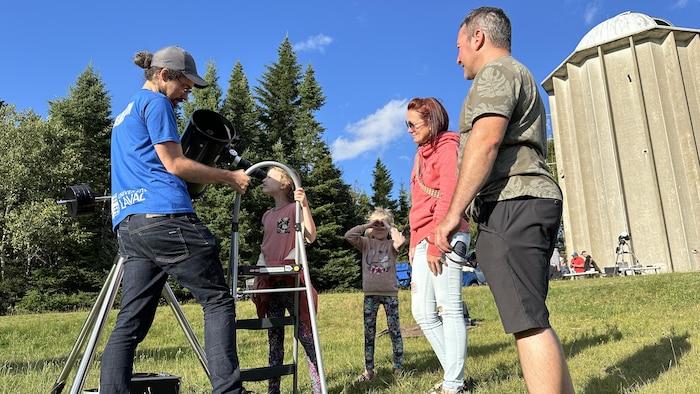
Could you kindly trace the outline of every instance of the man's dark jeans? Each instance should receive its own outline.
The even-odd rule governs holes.
[[[100,379],[100,394],[128,394],[136,347],[145,337],[153,321],[163,287],[169,274],[182,286],[189,289],[204,311],[204,331],[205,351],[214,394],[241,393],[240,371],[236,348],[235,313],[235,302],[226,283],[219,258],[220,247],[213,235],[194,214],[185,214],[156,217],[149,215],[131,215],[121,222],[118,228],[119,252],[125,259],[122,286],[121,310],[102,357]]]

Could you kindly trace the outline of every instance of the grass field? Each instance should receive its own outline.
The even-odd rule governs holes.
[[[563,344],[577,393],[700,393],[700,273],[677,273],[628,277],[599,278],[551,282],[549,302],[551,321]],[[405,358],[403,375],[396,380],[392,374],[391,349],[388,335],[378,336],[376,347],[376,378],[369,382],[354,382],[363,368],[362,293],[320,294],[318,322],[328,393],[422,394],[442,379],[437,361],[424,336],[404,337]],[[87,315],[87,311],[72,313],[7,316],[0,317],[0,393],[24,394],[49,393],[64,366]],[[468,355],[465,375],[477,382],[476,393],[526,393],[512,336],[504,335],[488,286],[463,288],[463,295],[471,314],[480,324],[468,331]],[[169,307],[159,309],[152,331],[139,348],[135,362],[135,372],[163,372],[182,377],[181,394],[205,393],[210,390],[206,376]],[[263,366],[267,363],[267,344],[265,331],[238,331],[239,356],[243,368]],[[86,389],[97,387],[99,364],[103,344],[112,327],[116,314],[113,310],[87,377]],[[198,337],[202,338],[202,313],[198,305],[184,305],[183,310]],[[402,290],[400,294],[401,326],[408,328],[415,324],[410,312],[410,292]],[[308,370],[300,350],[299,393],[311,393]],[[240,319],[254,317],[254,308],[251,301],[240,301],[237,314]],[[266,382],[249,382],[245,387],[258,393],[266,393]],[[69,393],[77,365],[72,370],[63,393]],[[291,377],[283,379],[283,393],[291,392]],[[379,315],[378,332],[386,327],[385,317]],[[291,340],[286,343],[291,350]]]

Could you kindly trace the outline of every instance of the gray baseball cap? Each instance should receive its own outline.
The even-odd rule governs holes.
[[[208,86],[208,83],[201,77],[197,73],[195,62],[192,56],[185,50],[177,46],[168,46],[157,51],[153,56],[151,63],[151,67],[157,67],[166,68],[182,72],[187,78],[194,82],[194,86],[198,88],[203,88]]]

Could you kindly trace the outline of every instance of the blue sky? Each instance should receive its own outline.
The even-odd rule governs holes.
[[[27,1],[9,1],[3,5],[0,27],[3,53],[0,72],[4,77],[0,100],[16,105],[18,110],[31,109],[45,117],[49,100],[65,97],[79,75],[91,64],[102,79],[111,96],[113,112],[119,112],[143,82],[143,70],[133,64],[132,57],[139,50],[155,51],[166,45],[179,45],[192,53],[203,75],[206,61],[214,61],[219,72],[219,83],[225,92],[233,65],[239,60],[253,88],[267,66],[277,60],[277,49],[286,36],[290,38],[302,66],[311,65],[327,99],[326,104],[316,115],[326,130],[324,136],[346,181],[371,193],[372,172],[378,156],[387,165],[397,189],[402,182],[407,189],[416,146],[404,127],[407,101],[414,97],[434,96],[440,99],[450,114],[452,130],[456,130],[460,107],[470,85],[456,62],[456,38],[460,22],[472,8],[484,5],[501,7],[509,14],[513,25],[513,55],[530,68],[539,84],[569,56],[586,33],[600,23],[625,11],[638,12],[667,20],[677,27],[700,29],[700,0],[588,0],[492,1],[488,3],[447,0],[432,1],[354,0],[255,1],[141,2],[130,0],[111,1]],[[245,139],[245,131],[238,132]]]

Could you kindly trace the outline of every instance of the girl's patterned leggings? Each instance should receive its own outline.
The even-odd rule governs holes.
[[[313,390],[315,394],[321,393],[321,387],[314,342],[311,327],[308,327],[300,318],[299,323],[299,340],[306,354],[307,363],[309,368]],[[269,348],[269,365],[272,366],[282,365],[284,360],[284,327],[275,327],[268,330]],[[267,317],[281,317],[285,315],[285,310],[292,314],[294,310],[294,297],[292,293],[276,293],[272,295],[267,311]],[[280,389],[281,379],[278,377],[269,379],[268,394],[280,394]],[[305,292],[299,295],[304,296]]]
[[[392,341],[394,369],[400,369],[403,361],[403,342],[400,327],[398,297],[393,296],[365,295],[363,308],[364,314],[365,355],[365,369],[369,371],[374,370],[374,357],[377,315],[380,305],[383,305],[385,310],[389,334]]]

